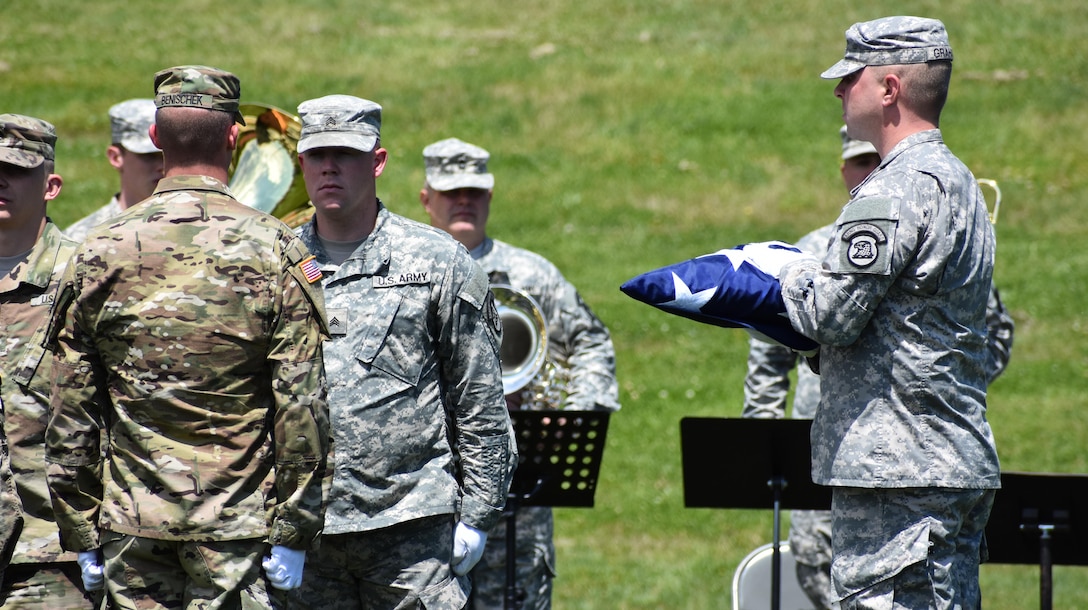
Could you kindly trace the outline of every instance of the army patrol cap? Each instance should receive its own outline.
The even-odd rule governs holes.
[[[427,183],[434,191],[447,191],[463,188],[493,189],[494,184],[494,175],[488,172],[487,164],[490,154],[484,149],[455,138],[449,138],[431,144],[424,148],[423,153]]]
[[[855,139],[851,137],[847,134],[847,128],[844,124],[840,129],[840,134],[842,141],[842,161],[867,154],[879,154],[874,145],[867,141]]]
[[[54,126],[43,120],[19,114],[0,114],[0,162],[26,168],[36,168],[46,160],[54,160],[54,146],[57,138]]]
[[[239,109],[240,89],[239,79],[233,74],[216,68],[196,65],[170,67],[156,73],[154,81],[155,95],[155,104],[157,108],[172,107],[193,107],[232,113],[236,122],[245,125],[245,121]]]
[[[108,112],[110,118],[112,143],[117,144],[131,152],[139,154],[155,153],[160,151],[151,140],[148,130],[155,120],[156,105],[153,99],[144,98],[129,100],[113,105]]]
[[[302,125],[300,138],[297,147],[297,152],[301,154],[311,149],[329,147],[344,147],[366,152],[374,151],[380,138],[381,116],[381,106],[372,101],[348,95],[336,94],[305,101],[298,106],[298,112]]]
[[[846,48],[844,57],[820,75],[825,79],[839,79],[869,66],[896,65],[922,63],[941,60],[952,61],[953,55],[943,23],[935,19],[907,16],[895,16],[854,24],[845,32]]]

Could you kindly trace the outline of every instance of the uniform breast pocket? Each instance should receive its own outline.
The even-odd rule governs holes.
[[[425,364],[432,353],[426,321],[426,307],[401,295],[389,294],[382,299],[381,306],[373,310],[361,323],[366,325],[367,330],[355,353],[355,357],[368,371],[368,375],[379,378],[390,394],[416,387]]]

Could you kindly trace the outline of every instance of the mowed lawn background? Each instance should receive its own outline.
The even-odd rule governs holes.
[[[130,97],[150,97],[156,70],[193,62],[225,68],[241,76],[243,102],[272,104],[292,111],[305,99],[338,92],[365,97],[384,105],[383,144],[391,153],[378,193],[392,210],[421,220],[422,147],[453,135],[490,149],[497,179],[490,234],[548,257],[562,269],[613,332],[624,408],[612,420],[595,509],[557,509],[559,562],[554,604],[560,609],[728,608],[731,575],[744,554],[771,538],[771,511],[684,508],[678,422],[685,416],[740,416],[747,335],[667,315],[623,296],[618,285],[638,273],[743,242],[771,239],[792,240],[835,217],[846,199],[838,173],[840,105],[819,73],[841,56],[848,25],[893,13],[940,17],[948,27],[955,54],[953,83],[942,126],[946,142],[981,177],[998,180],[1002,191],[995,279],[1017,323],[1011,366],[990,390],[990,416],[1005,470],[1088,473],[1088,306],[1088,157],[1088,53],[1088,24],[1081,0],[829,1],[594,0],[427,2],[266,1],[92,2],[4,0],[0,32],[0,111],[35,115],[53,121],[60,135],[57,166],[66,184],[49,212],[62,227],[108,201],[118,182],[106,159],[109,105]],[[1014,610],[1038,605],[1038,566],[986,565],[981,576],[986,607]],[[1057,567],[1054,577],[1055,608],[1088,608],[1088,568]],[[757,465],[721,464],[723,472]]]

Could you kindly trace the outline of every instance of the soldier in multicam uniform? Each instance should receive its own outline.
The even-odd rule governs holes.
[[[846,56],[821,76],[841,80],[835,89],[850,136],[872,142],[883,161],[854,192],[839,217],[822,259],[792,261],[777,272],[793,328],[820,343],[821,400],[812,427],[813,481],[832,487],[833,539],[832,582],[842,608],[892,607],[923,608],[974,608],[981,603],[978,579],[981,539],[1001,476],[994,439],[985,415],[987,382],[986,307],[993,272],[994,235],[983,196],[971,172],[944,145],[938,125],[950,78],[952,54],[942,22],[914,17],[890,17],[851,26],[846,33]]]
[[[563,403],[536,407],[614,411],[619,409],[614,351],[609,331],[555,266],[541,256],[488,237],[486,231],[495,177],[487,170],[488,151],[453,137],[428,145],[423,151],[426,181],[419,195],[432,225],[451,234],[468,249],[473,258],[488,273],[493,283],[509,285],[528,294],[539,304],[548,329],[548,359],[565,372],[560,393]],[[519,507],[516,516],[516,565],[518,589],[525,595],[521,607],[539,609],[550,608],[555,565],[552,509],[547,507]],[[505,521],[500,521],[490,532],[483,559],[472,572],[473,590],[471,608],[503,608],[506,582]]]
[[[10,541],[13,564],[6,572],[0,592],[0,604],[5,608],[93,608],[93,600],[83,589],[75,553],[63,551],[60,545],[42,465],[52,377],[51,360],[42,346],[61,275],[76,246],[47,216],[47,204],[60,194],[63,179],[55,172],[54,150],[56,138],[54,126],[40,119],[7,113],[0,116],[0,232],[0,328],[3,335],[0,350],[0,388],[4,412],[3,424],[10,456],[10,475],[18,497],[13,516],[22,515],[22,533]]]
[[[380,146],[381,106],[349,95],[331,95],[303,102],[297,110],[303,125],[298,146],[300,164],[316,214],[298,231],[319,262],[333,338],[326,345],[330,401],[338,456],[321,546],[311,563],[299,598],[308,608],[463,608],[468,594],[465,575],[483,553],[485,534],[501,516],[516,463],[516,446],[503,395],[499,360],[500,322],[487,278],[461,245],[444,233],[389,212],[376,195],[375,181],[385,167],[388,152]]]
[[[166,173],[152,197],[90,232],[65,271],[55,317],[52,410],[46,438],[47,474],[63,547],[77,551],[87,588],[105,585],[110,600],[119,607],[268,607],[270,594],[298,586],[306,554],[322,528],[331,452],[321,344],[328,337],[320,287],[312,277],[312,257],[287,225],[236,201],[224,183],[237,135],[239,81],[233,74],[205,66],[178,66],[155,74],[157,115],[151,138],[164,150]]]
[[[154,121],[156,109],[154,100],[147,98],[127,100],[114,105],[108,110],[111,126],[111,143],[106,152],[107,160],[118,172],[120,179],[120,190],[113,197],[109,203],[67,227],[64,232],[75,241],[82,241],[90,230],[150,196],[163,175],[163,152],[151,141],[149,130]]]
[[[750,343],[747,373],[744,390],[745,399],[743,416],[750,418],[785,418],[790,371],[797,367],[797,381],[792,406],[792,418],[811,419],[815,416],[820,398],[820,377],[807,366],[798,366],[800,355],[788,348],[753,338]],[[791,514],[789,537],[790,549],[796,560],[797,578],[802,588],[818,609],[832,608],[831,565],[832,558],[831,511],[794,510]],[[995,379],[1007,367],[1013,338],[1014,324],[994,288],[991,292],[987,312],[988,347],[991,355],[987,369],[989,380]],[[844,125],[840,130],[842,142],[842,158],[841,173],[847,190],[851,191],[867,177],[880,163],[879,155],[871,143],[850,138]],[[796,245],[804,251],[819,256],[825,251],[835,227],[832,223],[811,232],[800,239]]]

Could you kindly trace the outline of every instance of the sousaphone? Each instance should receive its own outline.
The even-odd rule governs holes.
[[[314,211],[308,197],[297,156],[297,145],[301,131],[301,120],[296,116],[273,106],[258,104],[241,104],[239,108],[247,124],[241,128],[230,171],[229,187],[239,201],[282,220],[291,227],[300,226],[309,220]]]

